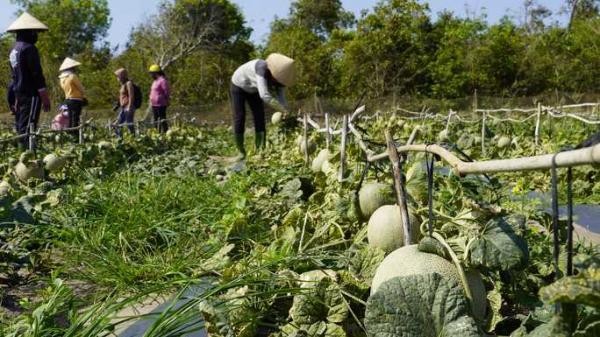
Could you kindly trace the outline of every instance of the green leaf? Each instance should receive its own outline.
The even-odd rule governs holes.
[[[516,234],[512,225],[507,222],[505,218],[497,218],[489,221],[485,226],[480,234],[469,247],[470,259],[470,265],[477,268],[508,270],[524,267],[527,264],[529,255],[527,243],[524,239]]]
[[[550,322],[542,324],[530,333],[527,337],[550,337],[548,336],[557,337],[570,337],[570,333],[568,333],[568,325],[564,322],[560,316],[554,316]]]
[[[487,331],[493,331],[498,323],[503,320],[503,316],[500,312],[502,305],[502,297],[500,292],[496,290],[492,290],[487,293],[487,297],[489,305],[491,312],[491,317],[487,327]]]
[[[540,294],[542,300],[552,303],[558,302],[563,303],[584,304],[596,308],[600,308],[600,269],[589,269],[576,276],[565,277],[552,284],[541,289]]]
[[[449,260],[451,259],[445,247],[437,240],[431,237],[426,236],[419,242],[418,246],[418,250],[422,252],[434,254]]]
[[[292,307],[289,313],[295,323],[302,324],[313,324],[321,321],[335,323],[340,323],[344,321],[348,315],[348,307],[338,286],[334,281],[329,278],[322,278],[304,292],[294,297]]]
[[[424,337],[455,336],[473,337],[481,336],[478,330],[474,319],[468,316],[469,309],[467,300],[461,287],[456,281],[448,279],[436,273],[394,278],[384,283],[368,300],[365,317],[365,325],[369,336],[400,336],[420,336]]]
[[[366,283],[370,284],[377,268],[385,257],[385,252],[381,249],[369,246],[365,246],[351,255],[348,267],[350,273],[358,279]]]

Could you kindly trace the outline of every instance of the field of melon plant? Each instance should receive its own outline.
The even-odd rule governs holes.
[[[444,161],[425,153],[409,152],[400,154],[411,240],[407,245],[389,159],[367,163],[363,150],[351,133],[341,157],[340,134],[333,137],[327,150],[325,135],[303,128],[293,117],[270,126],[268,148],[260,153],[250,152],[246,163],[232,163],[228,157],[234,154],[228,129],[191,126],[176,127],[163,136],[151,131],[117,141],[101,129],[86,133],[85,143],[69,145],[69,139],[52,138],[40,143],[37,153],[20,153],[7,146],[0,156],[2,181],[0,188],[0,335],[13,337],[109,336],[138,317],[120,316],[122,310],[157,294],[178,295],[199,284],[203,290],[182,306],[169,308],[152,323],[144,336],[183,336],[193,330],[206,329],[210,336],[324,336],[598,336],[600,332],[600,247],[586,238],[576,239],[571,250],[566,245],[568,233],[564,215],[555,224],[548,208],[536,195],[546,195],[552,189],[550,170],[458,176]],[[532,138],[536,120],[514,123],[490,119],[482,131],[481,123],[410,118],[390,112],[371,118],[357,119],[352,126],[373,153],[386,152],[385,129],[400,146],[414,133],[414,144],[438,144],[468,162],[522,157],[561,151],[578,144],[599,129],[574,119],[542,119],[538,146]],[[581,165],[572,169],[572,196],[575,204],[600,204],[600,171],[596,165]],[[559,169],[556,186],[561,206],[569,197],[565,169]],[[479,141],[483,130],[486,142],[484,149]],[[598,159],[597,145],[590,157]],[[556,253],[553,245],[555,236],[559,245]]]

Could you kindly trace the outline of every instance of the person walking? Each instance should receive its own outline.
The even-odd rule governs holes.
[[[38,39],[38,33],[49,30],[47,26],[25,11],[21,16],[10,25],[6,31],[16,34],[16,41],[9,55],[9,60],[11,72],[11,82],[9,86],[12,91],[12,110],[15,116],[15,128],[18,135],[27,134],[31,126],[36,130],[39,119],[41,108],[46,112],[50,111],[51,104],[41,64],[38,50],[35,45]],[[23,148],[27,145],[28,139],[24,137],[19,140],[19,146]]]
[[[149,100],[153,114],[153,122],[156,126],[159,132],[165,133],[168,129],[168,124],[166,120],[166,111],[170,101],[170,87],[165,75],[165,74],[159,65],[154,64],[149,67],[149,72],[153,79],[151,87]]]
[[[129,78],[126,68],[120,68],[114,72],[120,84],[119,97],[119,109],[117,123],[119,125],[126,124],[131,133],[135,133],[134,120],[134,115],[136,107],[134,103],[136,99],[134,86],[133,82]],[[119,126],[116,131],[118,136],[121,137],[121,129]]]
[[[59,76],[61,88],[63,89],[65,96],[65,101],[64,103],[68,108],[69,123],[68,128],[74,128],[80,126],[80,118],[82,109],[86,104],[87,101],[85,97],[84,89],[75,71],[81,64],[81,63],[73,59],[66,57],[59,69],[60,74]],[[77,134],[77,131],[72,131],[72,134]]]
[[[266,103],[276,110],[286,113],[288,112],[287,103],[285,97],[285,88],[293,85],[295,81],[295,64],[293,59],[281,54],[273,53],[268,56],[266,60],[256,59],[248,62],[239,67],[232,76],[230,93],[232,102],[234,138],[239,154],[238,159],[244,159],[246,155],[244,146],[245,116],[246,102],[250,106],[253,116],[256,137],[255,142],[257,150],[263,148],[266,142],[266,130],[264,104]],[[276,96],[271,95],[271,91],[275,92]]]

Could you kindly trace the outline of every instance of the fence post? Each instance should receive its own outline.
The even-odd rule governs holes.
[[[394,181],[394,185],[397,203],[399,207],[404,236],[404,245],[406,246],[412,244],[412,233],[410,225],[410,221],[408,212],[407,201],[405,186],[401,170],[400,158],[397,151],[396,146],[393,140],[390,130],[386,128],[385,135],[388,149],[388,153],[392,166]]]
[[[482,155],[485,155],[485,144],[486,118],[486,112],[484,111],[482,115],[482,119],[481,138],[481,147]]]
[[[346,151],[348,131],[348,115],[344,115],[343,117],[342,130],[341,146],[340,153],[340,168],[338,177],[338,181],[342,182],[344,178],[346,162]]]
[[[474,89],[473,100],[473,106],[472,104],[473,113],[472,115],[475,119],[477,115],[478,106],[478,102],[477,89]]]
[[[326,112],[324,117],[325,119],[326,137],[326,148],[328,149],[330,148],[331,138],[330,128],[329,119],[329,114],[327,113]]]
[[[80,125],[79,128],[78,132],[79,134],[78,133],[79,139],[79,144],[83,144],[84,140],[84,136],[83,129],[84,129],[83,125]]]
[[[34,124],[32,123],[29,124],[28,142],[28,146],[30,151],[34,151],[35,149],[35,135]]]
[[[307,113],[303,113],[303,133],[304,151],[305,163],[308,164],[309,162],[309,153],[308,132],[308,117]]]
[[[535,143],[536,151],[539,144],[539,135],[541,119],[542,111],[542,106],[541,102],[538,102],[537,107],[537,116],[535,130],[535,135],[534,133],[535,139]]]

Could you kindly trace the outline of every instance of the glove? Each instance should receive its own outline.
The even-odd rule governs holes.
[[[42,102],[42,107],[44,111],[45,112],[46,112],[50,111],[51,105],[48,93],[46,89],[44,88],[39,90],[38,91],[38,92]]]

